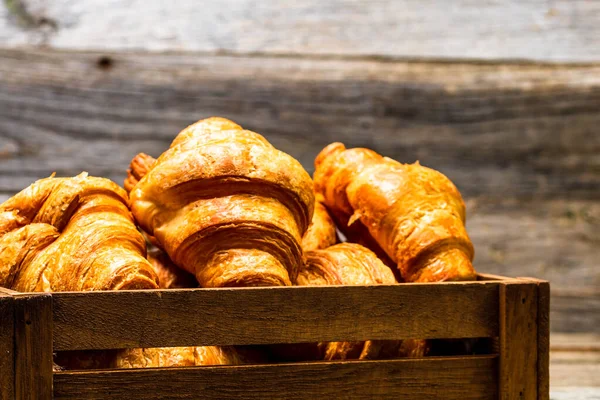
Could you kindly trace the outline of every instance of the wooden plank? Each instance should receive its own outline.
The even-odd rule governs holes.
[[[557,390],[553,390],[551,394],[550,400],[600,400],[600,388],[593,388],[571,387],[569,388],[560,388]]]
[[[554,289],[577,288],[590,291],[597,286],[597,250],[600,228],[600,135],[595,134],[600,121],[600,65],[583,66],[398,62],[375,60],[308,59],[289,57],[249,57],[53,51],[0,49],[0,191],[6,197],[54,171],[61,175],[74,175],[84,170],[122,182],[130,159],[140,150],[158,156],[181,128],[200,118],[220,114],[264,134],[274,145],[296,157],[311,171],[315,155],[330,141],[339,140],[350,146],[366,146],[404,162],[419,160],[425,165],[439,169],[458,185],[467,203],[469,233],[476,247],[476,267],[482,272],[512,276],[523,275],[534,276],[555,282]],[[569,311],[553,311],[553,329],[596,330],[584,317],[572,323],[578,315],[589,314],[574,296]]]
[[[479,64],[324,60],[285,58],[218,57],[187,55],[120,54],[18,50],[0,50],[0,125],[5,156],[0,164],[2,191],[15,191],[55,170],[61,174],[74,174],[85,168],[92,174],[105,175],[121,182],[131,158],[140,150],[158,156],[181,129],[198,119],[212,115],[223,115],[263,134],[279,148],[297,157],[310,171],[317,152],[333,140],[343,141],[349,146],[367,146],[406,163],[418,160],[451,176],[468,199],[475,196],[555,198],[569,194],[571,199],[596,199],[600,176],[597,171],[600,140],[593,130],[600,120],[600,66],[483,65]],[[109,69],[97,66],[107,57],[113,61]]]
[[[0,380],[0,400],[10,400],[14,399],[14,381],[15,377],[14,368],[14,302],[12,297],[4,293],[0,292]]]
[[[139,150],[158,156],[181,128],[197,119],[215,114],[226,116],[265,135],[274,145],[298,158],[310,171],[317,152],[330,141],[341,140],[349,146],[366,146],[404,162],[418,160],[448,175],[459,187],[467,203],[467,227],[476,249],[475,265],[480,272],[510,276],[533,275],[553,282],[552,330],[558,332],[578,331],[599,332],[597,260],[600,226],[600,135],[595,134],[600,122],[600,65],[581,66],[399,62],[364,60],[308,59],[289,57],[249,57],[53,51],[0,49],[0,194],[2,199],[56,170],[59,175],[74,175],[84,170],[122,183],[129,161]]]
[[[477,273],[477,280],[480,281],[512,281],[514,278],[498,275],[481,273]]]
[[[2,287],[0,287],[0,294],[9,295],[9,296],[21,294],[22,293],[13,290]]]
[[[523,281],[515,283],[500,282],[500,350],[499,373],[499,400],[506,400],[516,399],[529,400],[539,399],[537,389],[538,384],[537,369],[538,365],[537,344],[538,333],[537,329],[538,313],[538,296],[536,284]]]
[[[169,399],[173,398],[182,399],[200,398],[210,399],[233,398],[255,399],[274,398],[298,399],[335,398],[370,399],[374,398],[397,399],[495,399],[497,362],[496,355],[458,358],[433,358],[414,360],[363,361],[226,367],[196,367],[177,369],[86,372],[58,372],[54,376],[55,399]]]
[[[116,7],[101,0],[81,0],[77,2],[52,2],[41,4],[23,0],[6,3],[11,7],[0,8],[0,41],[11,46],[38,44],[65,49],[98,49],[200,51],[245,53],[374,56],[424,58],[529,59],[547,61],[599,61],[600,53],[596,40],[600,33],[600,5],[595,1],[578,0],[486,2],[456,1],[450,6],[434,1],[354,0],[305,0],[300,3],[265,2],[258,7],[251,0],[205,0],[199,8],[194,0],[183,0],[167,5],[162,3],[139,0],[128,2],[127,7]]]
[[[15,391],[16,399],[52,399],[52,299],[50,294],[22,294],[14,296],[15,304]]]
[[[557,388],[566,387],[595,387],[600,388],[600,381],[598,378],[600,375],[600,351],[588,351],[590,350],[574,351],[551,351],[550,356],[550,370],[551,386],[553,390]]]
[[[236,345],[372,339],[492,337],[498,335],[498,283],[474,282],[473,283],[409,284],[386,286],[285,287],[263,288],[187,289],[163,291],[136,291],[65,293],[54,293],[54,350],[101,349],[198,345]]]
[[[600,357],[600,334],[586,333],[569,333],[565,334],[552,334],[551,339],[550,366],[551,389],[551,398],[560,399],[569,393],[574,394],[572,398],[589,399],[595,399],[600,398]],[[578,393],[581,397],[573,397]],[[596,397],[591,396],[595,393]]]
[[[550,317],[552,330],[556,332],[574,333],[581,332],[586,332],[600,334],[600,313],[597,312],[600,308],[600,291],[596,290],[587,290],[574,287],[570,289],[556,289],[553,283],[551,312]]]
[[[588,333],[555,333],[551,335],[550,345],[553,352],[568,352],[572,351],[579,352],[592,351],[600,353],[600,334]]]

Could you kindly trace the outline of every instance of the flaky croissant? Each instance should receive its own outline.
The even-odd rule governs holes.
[[[342,243],[323,249],[306,252],[306,262],[298,276],[297,284],[301,286],[322,285],[360,285],[383,284],[396,284],[392,271],[379,260],[373,252],[360,245],[352,243]],[[379,341],[369,341],[365,342],[333,342],[319,344],[325,360],[346,359],[372,359],[377,358],[381,347],[385,342]]]
[[[0,205],[0,285],[20,291],[43,291],[47,292],[62,291],[137,289],[158,289],[158,278],[151,265],[145,258],[146,248],[144,239],[135,227],[132,216],[127,207],[127,194],[116,184],[106,179],[89,176],[84,173],[72,178],[46,178],[36,182]],[[56,356],[56,363],[62,367],[79,369],[110,367],[122,357],[127,357],[128,350],[118,351],[83,351],[59,352]]]
[[[137,289],[158,289],[157,277],[152,267],[145,257],[146,249],[143,237],[136,229],[127,206],[127,195],[124,190],[108,179],[93,177],[83,173],[73,178],[58,178],[52,177],[39,180],[0,205],[0,286],[24,292],[39,291],[71,291]]]
[[[302,238],[302,248],[304,252],[308,251],[322,249],[332,246],[337,242],[336,226],[325,206],[320,201],[316,201],[312,220],[308,229]]]
[[[118,358],[115,367],[118,368],[140,368],[163,367],[201,366],[218,365],[236,365],[245,363],[234,347],[201,346],[199,347],[184,347],[132,349],[127,353],[127,356]]]
[[[221,118],[210,118],[198,122],[181,131],[166,152],[161,155],[147,172],[131,189],[130,202],[131,209],[142,229],[154,237],[175,264],[194,274],[202,287],[290,285],[295,279],[302,262],[301,237],[307,229],[313,214],[314,196],[311,178],[296,160],[273,147],[259,134],[245,130],[231,121]]]
[[[357,220],[363,223],[380,246],[396,264],[404,280],[408,282],[422,282],[452,280],[469,280],[477,278],[472,263],[474,250],[465,228],[465,207],[461,195],[449,179],[439,172],[422,166],[417,163],[408,165],[383,157],[371,150],[359,148],[347,149],[340,143],[332,143],[320,152],[315,162],[316,171],[314,175],[316,191],[323,196],[326,206],[336,213],[345,217],[350,225]]]
[[[315,201],[313,216],[310,224],[307,230],[303,235],[301,245],[303,250],[306,251],[326,248],[333,245],[337,242],[336,228],[335,224],[326,208],[321,201]],[[144,153],[139,153],[131,161],[124,184],[125,189],[129,193],[142,177],[146,175],[150,169],[154,166],[156,159]],[[147,235],[148,239],[152,244],[157,245],[156,239],[151,236]]]

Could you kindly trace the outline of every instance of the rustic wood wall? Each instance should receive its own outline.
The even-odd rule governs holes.
[[[307,1],[295,3],[238,1],[179,2],[82,0],[78,1],[6,0],[0,7],[0,199],[4,199],[33,181],[50,174],[73,175],[83,170],[122,182],[129,160],[139,151],[158,156],[180,129],[200,118],[220,114],[264,134],[277,147],[294,155],[311,171],[314,157],[323,146],[336,139],[352,146],[367,146],[406,163],[418,160],[445,173],[459,186],[468,204],[468,230],[476,246],[476,267],[483,272],[550,279],[552,286],[552,329],[556,332],[600,332],[600,24],[600,2],[580,0],[479,2],[405,1]]]

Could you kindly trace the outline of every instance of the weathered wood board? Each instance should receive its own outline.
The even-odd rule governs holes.
[[[445,173],[457,184],[467,202],[469,232],[476,247],[476,265],[479,271],[512,276],[533,276],[552,281],[552,330],[599,332],[600,274],[599,260],[600,224],[600,65],[580,66],[415,62],[287,57],[213,56],[198,54],[149,54],[0,49],[0,195],[4,198],[54,171],[61,175],[74,175],[84,170],[122,183],[130,159],[140,150],[156,156],[162,152],[180,129],[200,118],[215,115],[228,117],[265,135],[275,146],[297,157],[310,172],[318,150],[333,140],[343,141],[349,146],[366,146],[406,163],[418,160]]]
[[[0,6],[0,44],[7,46],[38,44],[65,49],[131,49],[181,51],[203,51],[243,53],[337,55],[430,58],[524,59],[548,61],[600,61],[600,2],[585,0],[518,0],[477,2],[462,0],[453,2],[412,0],[401,1],[389,0],[304,0],[300,2],[256,2],[249,0],[212,0],[199,3],[192,0],[180,0],[175,3],[143,0],[123,1],[84,0],[74,1],[6,0],[7,7]]]
[[[59,372],[54,375],[54,398],[61,399],[195,399],[201,393],[203,399],[241,398],[246,399],[282,399],[307,400],[316,398],[389,399],[412,399],[477,400],[496,399],[497,381],[495,377],[496,363],[495,356],[487,355],[461,358],[426,358],[419,360],[354,361],[299,363],[251,366],[215,367],[209,366],[182,368],[148,369],[92,372]]]
[[[498,285],[480,282],[460,283],[440,285],[415,284],[405,285],[400,289],[395,285],[363,287],[315,287],[265,288],[241,291],[234,288],[227,288],[193,291],[182,289],[159,293],[151,290],[79,293],[57,293],[53,295],[55,311],[54,350],[107,349],[133,347],[154,347],[186,345],[241,345],[375,339],[426,338],[464,338],[493,337],[498,335]],[[337,304],[333,316],[331,304]],[[191,317],[189,310],[199,310]]]

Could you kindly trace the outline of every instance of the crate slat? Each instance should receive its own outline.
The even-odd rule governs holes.
[[[235,289],[189,289],[162,291],[135,291],[68,293],[54,293],[54,350],[104,349],[134,347],[161,347],[195,345],[231,345],[289,343],[347,340],[418,338],[456,338],[489,337],[498,336],[498,283],[488,282],[392,285],[388,286],[255,288]]]
[[[237,398],[251,399],[280,398],[292,399],[337,398],[350,398],[361,399],[382,398],[466,400],[475,399],[497,399],[497,356],[455,357],[373,361],[328,362],[228,367],[200,367],[84,372],[60,372],[54,374],[54,399],[168,399],[172,398],[183,399],[199,398],[208,399]]]

